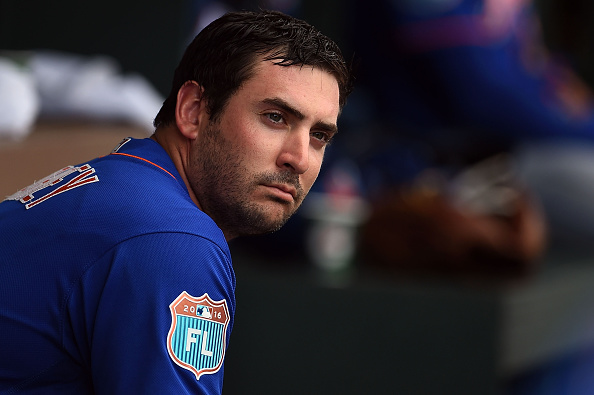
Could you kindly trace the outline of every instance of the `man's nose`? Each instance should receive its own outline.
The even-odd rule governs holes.
[[[290,132],[285,140],[280,154],[277,159],[277,165],[282,168],[288,168],[293,172],[299,174],[305,173],[309,168],[309,146],[310,140],[309,131],[295,130]]]

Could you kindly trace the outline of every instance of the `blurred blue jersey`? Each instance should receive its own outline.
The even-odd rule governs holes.
[[[370,146],[363,159],[372,158],[380,164],[373,164],[367,178],[373,178],[376,171],[390,171],[386,183],[394,185],[412,178],[423,168],[444,165],[464,166],[502,151],[509,151],[523,145],[545,142],[557,144],[576,143],[594,143],[594,110],[590,90],[571,68],[566,60],[547,51],[540,30],[538,15],[528,0],[376,0],[369,2],[353,2],[348,23],[353,27],[347,40],[359,61],[357,88],[349,104],[355,106],[364,101],[366,110],[351,140],[358,141],[341,154],[352,157],[359,154],[360,147]]]

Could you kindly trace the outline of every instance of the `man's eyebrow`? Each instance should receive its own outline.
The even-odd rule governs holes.
[[[270,104],[278,107],[296,117],[297,119],[302,120],[306,117],[304,114],[292,106],[284,100],[279,98],[268,98],[263,100],[264,103]],[[338,131],[337,127],[335,124],[323,122],[320,121],[315,124],[315,128],[323,130],[332,133],[337,133]]]
[[[268,98],[263,100],[264,103],[270,104],[278,107],[294,116],[300,120],[303,120],[305,117],[305,115],[285,101],[285,100],[278,98]]]
[[[315,129],[325,131],[333,135],[339,132],[336,124],[329,123],[323,122],[319,122],[315,124]]]

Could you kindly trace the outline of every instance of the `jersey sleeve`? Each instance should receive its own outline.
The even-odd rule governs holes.
[[[232,327],[235,304],[234,294],[235,280],[228,252],[209,240],[195,235],[180,233],[158,233],[133,238],[122,243],[103,257],[87,271],[81,281],[79,290],[73,294],[68,306],[74,341],[73,349],[79,350],[81,357],[90,367],[95,394],[109,394],[155,393],[162,394],[220,394],[222,390],[225,353]],[[85,317],[77,317],[82,311]]]

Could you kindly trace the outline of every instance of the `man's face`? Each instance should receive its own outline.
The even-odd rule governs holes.
[[[228,239],[238,236],[263,233],[278,230],[298,208],[319,174],[326,145],[335,133],[339,107],[339,89],[336,79],[329,73],[306,66],[279,66],[264,60],[257,68],[253,77],[246,81],[229,100],[217,123],[211,122],[201,127],[198,137],[193,143],[188,172],[188,179],[201,207],[221,228]]]

